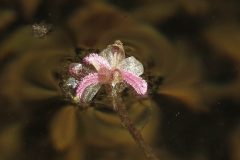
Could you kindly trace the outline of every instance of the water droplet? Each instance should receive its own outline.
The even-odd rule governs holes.
[[[73,88],[76,88],[78,83],[78,80],[74,79],[76,78],[71,77],[69,78],[68,78],[66,82],[66,86]]]

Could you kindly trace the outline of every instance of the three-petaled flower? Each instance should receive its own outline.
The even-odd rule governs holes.
[[[71,63],[69,67],[69,72],[72,77],[69,78],[68,82],[75,90],[75,96],[74,98],[81,102],[89,102],[96,94],[100,88],[104,84],[109,85],[112,89],[116,89],[117,84],[125,83],[131,86],[135,90],[138,95],[145,95],[147,91],[147,82],[140,77],[144,71],[142,63],[140,62],[132,56],[125,59],[125,53],[122,42],[117,39],[114,44],[110,45],[99,54],[93,53],[90,54],[83,59],[85,63],[94,67],[94,70],[89,72],[89,68],[86,73],[86,67],[80,63]]]

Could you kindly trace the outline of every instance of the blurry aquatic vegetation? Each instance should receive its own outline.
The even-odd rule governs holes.
[[[38,8],[41,3],[41,0],[19,0],[21,1],[17,2],[17,5],[20,5],[21,7],[22,14],[24,18],[24,19],[28,20],[32,19],[36,12]]]
[[[50,127],[50,131],[53,142],[57,150],[63,150],[69,147],[73,144],[74,144],[77,137],[77,119],[75,112],[76,108],[75,108],[72,106],[66,106],[62,108],[54,118],[51,123]]]
[[[211,24],[210,26],[205,29],[204,36],[210,46],[213,46],[213,49],[217,51],[219,53],[217,54],[222,54],[228,56],[239,63],[240,63],[239,47],[237,44],[239,43],[240,39],[239,37],[240,33],[240,28],[239,30],[240,23],[233,22],[229,21],[224,23],[226,24],[221,24],[224,22],[218,21],[220,22],[215,22],[215,24]]]
[[[23,144],[22,140],[23,140],[22,136],[23,125],[19,123],[14,123],[16,124],[10,124],[10,125],[5,127],[1,129],[0,134],[0,149],[1,159],[12,159],[15,157],[11,154],[20,154],[20,153],[22,150],[22,144]]]
[[[19,12],[15,16],[16,20],[18,18],[22,18],[22,19],[27,21],[31,21],[38,9],[41,3],[41,1],[39,0],[22,0],[12,1],[4,0],[0,0],[0,4],[1,4],[0,8],[10,8],[15,11],[13,12]]]
[[[175,17],[179,14],[183,14],[191,16],[197,16],[195,17],[203,16],[207,15],[210,12],[211,2],[210,2],[206,0],[174,0],[170,1],[166,0],[150,0],[152,1],[145,0],[135,1],[133,0],[132,3],[128,9],[128,5],[129,6],[128,2],[124,2],[119,6],[123,9],[127,8],[127,11],[136,18],[145,22],[156,25],[162,24],[167,21]],[[111,3],[115,4],[115,1]]]
[[[161,95],[173,97],[181,101],[187,105],[191,110],[200,111],[209,110],[205,105],[205,100],[203,96],[204,93],[200,90],[203,84],[203,73],[202,69],[201,62],[198,57],[190,54],[190,53],[194,51],[190,48],[186,48],[187,45],[183,43],[183,39],[175,44],[175,48],[177,53],[175,53],[170,57],[167,65],[162,67],[162,72],[164,80],[159,88],[158,93]]]
[[[221,23],[221,21],[211,25],[205,29],[203,33],[203,37],[206,41],[207,45],[212,48],[212,52],[214,56],[213,59],[217,59],[214,63],[210,64],[212,69],[221,69],[220,75],[222,72],[222,78],[219,74],[217,81],[219,81],[222,83],[216,83],[211,86],[213,91],[215,91],[214,95],[218,97],[230,97],[238,101],[239,99],[239,94],[238,94],[240,87],[240,57],[239,50],[240,50],[239,46],[240,38],[239,40],[240,33],[240,29],[239,31],[240,24],[232,21],[233,20],[228,20],[223,26]],[[212,67],[215,65],[217,67]],[[222,82],[222,80],[226,80]]]
[[[231,135],[229,140],[230,142],[229,146],[230,150],[231,154],[230,152],[230,157],[232,160],[236,160],[240,159],[240,155],[239,151],[240,145],[240,129],[239,124],[234,131],[229,135]]]
[[[8,61],[1,64],[1,72],[4,78],[1,78],[1,95],[2,97],[1,104],[5,106],[12,106],[5,111],[5,112],[20,120],[25,124],[32,125],[27,121],[36,119],[31,114],[40,108],[38,107],[43,107],[51,112],[52,108],[49,106],[53,106],[61,102],[61,93],[58,86],[57,77],[58,69],[61,63],[65,58],[67,56],[74,52],[70,42],[62,31],[55,30],[54,33],[43,39],[39,39],[33,36],[31,31],[31,27],[27,26],[19,29],[5,40],[6,43],[2,43],[0,47],[1,58],[1,62]],[[50,107],[48,110],[46,106]],[[45,119],[43,115],[42,119]]]
[[[94,159],[144,159],[128,134],[121,126],[115,115],[105,109],[101,100],[95,102],[98,108],[81,111],[64,99],[58,86],[59,71],[66,60],[75,56],[77,48],[79,57],[92,51],[102,50],[105,46],[114,40],[119,39],[123,41],[127,53],[136,57],[144,63],[151,88],[149,92],[149,99],[140,100],[131,97],[131,93],[126,91],[126,103],[132,106],[129,111],[137,125],[142,131],[147,141],[156,146],[160,158],[167,159],[226,159],[237,160],[239,147],[239,129],[235,127],[239,122],[239,91],[240,87],[239,74],[239,26],[237,22],[239,14],[239,2],[218,0],[208,1],[175,0],[171,2],[162,0],[150,1],[145,0],[122,2],[107,4],[108,1],[44,1],[32,0],[12,1],[0,0],[0,8],[7,7],[0,11],[0,38],[0,88],[1,123],[0,134],[0,159],[19,159],[30,160],[34,157],[41,159],[61,159],[65,160]],[[57,27],[49,34],[44,34],[44,38],[33,37],[31,25],[25,27],[23,23],[35,22],[36,18],[44,19],[50,13],[56,14],[58,18],[62,18]],[[185,28],[186,32],[181,32],[184,28],[179,21],[184,20],[190,25]],[[79,4],[69,8],[70,4]],[[123,3],[129,4],[127,9]],[[165,32],[166,25],[169,29]],[[191,25],[195,21],[200,22]]]
[[[65,55],[71,53],[71,48],[69,47],[64,50],[64,46],[58,48],[58,43],[62,39],[58,39],[59,33],[52,37],[54,38],[49,37],[45,40],[38,40],[34,37],[32,35],[30,27],[25,27],[16,32],[12,37],[10,36],[9,40],[6,40],[6,44],[1,45],[0,49],[1,55],[1,59],[4,60],[8,59],[8,55],[9,56],[15,57],[1,70],[4,75],[4,79],[1,79],[2,83],[0,84],[9,84],[2,87],[5,92],[5,94],[14,99],[20,99],[12,102],[24,101],[25,98],[30,100],[34,97],[34,93],[36,93],[36,98],[44,98],[41,96],[39,96],[39,93],[30,91],[33,89],[40,92],[44,93],[54,94],[54,88],[57,89],[58,85],[56,84],[53,76],[54,74],[54,67],[57,73],[57,67],[56,63],[64,58],[58,55]],[[19,42],[18,36],[23,37]],[[25,45],[26,40],[28,43],[29,47]],[[41,49],[41,51],[36,51],[37,48]],[[57,48],[54,50],[54,43]],[[14,66],[10,67],[12,62]],[[65,41],[66,46],[67,46],[66,39]],[[16,65],[19,67],[13,67]],[[11,86],[9,83],[13,83]]]
[[[14,10],[10,10],[11,9],[7,10],[4,10],[0,11],[0,20],[1,18],[0,27],[0,33],[1,33],[10,25],[15,21],[16,17],[16,12]]]

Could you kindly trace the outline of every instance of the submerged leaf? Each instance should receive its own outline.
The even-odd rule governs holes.
[[[58,111],[56,115],[53,119],[50,130],[52,142],[54,146],[57,150],[64,150],[71,146],[72,146],[75,141],[77,129],[77,121],[74,107],[72,106],[66,106],[68,107],[64,107],[59,111]]]

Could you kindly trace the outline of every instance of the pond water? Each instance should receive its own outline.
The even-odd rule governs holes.
[[[67,94],[62,84],[67,77],[66,69],[70,62],[81,62],[83,57],[90,53],[98,53],[117,40],[122,41],[127,58],[132,55],[144,65],[144,72],[142,76],[148,83],[147,96],[142,97],[137,95],[131,87],[124,88],[121,95],[127,108],[130,117],[136,127],[141,133],[145,141],[153,148],[154,152],[159,159],[170,160],[240,160],[240,154],[240,9],[240,2],[236,0],[170,0],[122,0],[64,0],[56,1],[24,0],[14,1],[0,0],[0,125],[0,160],[96,160],[143,160],[147,159],[142,151],[134,141],[128,131],[122,125],[117,115],[112,109],[111,101],[105,90],[100,90],[89,104],[76,104]]]

